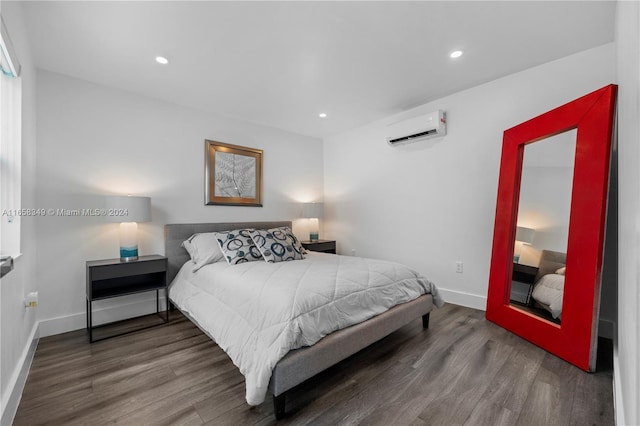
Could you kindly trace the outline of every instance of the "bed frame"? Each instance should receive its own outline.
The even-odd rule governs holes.
[[[534,285],[545,275],[554,273],[559,268],[566,266],[566,253],[548,250],[542,250],[542,252],[538,268],[538,272],[535,278]],[[531,298],[530,306],[543,309],[551,313],[553,312],[550,306],[546,304]],[[557,320],[553,319],[551,320],[555,321]]]
[[[538,272],[534,282],[537,282],[542,276],[553,273],[560,268],[566,266],[566,253],[548,250],[542,250],[542,252],[538,268]]]
[[[325,337],[314,345],[290,351],[274,368],[268,390],[273,394],[274,413],[277,420],[285,415],[286,393],[299,384],[404,326],[410,322],[422,317],[423,328],[428,328],[430,311],[434,308],[431,294],[426,294],[412,301],[397,306],[369,320],[335,332]],[[189,260],[189,255],[181,245],[183,241],[196,233],[214,232],[245,228],[266,229],[283,226],[291,227],[291,222],[271,222],[206,223],[194,224],[165,224],[165,253],[168,258],[168,282],[172,281],[183,264]],[[196,318],[186,316],[202,330]]]

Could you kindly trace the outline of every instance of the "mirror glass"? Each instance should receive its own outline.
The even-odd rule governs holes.
[[[517,221],[510,295],[510,304],[558,324],[561,322],[566,258],[577,131],[574,129],[525,145],[524,152]]]

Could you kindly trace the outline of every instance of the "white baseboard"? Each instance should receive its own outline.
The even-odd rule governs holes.
[[[7,387],[7,398],[2,401],[2,414],[0,420],[0,425],[11,425],[16,414],[31,366],[39,340],[39,323],[36,322],[33,327],[28,339],[28,343],[22,353],[16,369],[15,369]]]
[[[486,306],[487,300],[486,296],[481,296],[477,295],[448,289],[438,288],[438,290],[442,296],[445,302],[463,306],[481,310],[486,311]]]
[[[94,326],[106,323],[148,314],[156,313],[156,300],[155,296],[129,303],[97,308],[94,305],[93,312],[93,324]],[[86,312],[77,313],[69,315],[40,321],[40,336],[44,337],[81,329],[86,328]],[[160,295],[160,310],[165,310],[165,297]]]
[[[614,333],[613,344],[613,392],[614,414],[614,420],[616,425],[626,425],[622,393],[620,373],[620,369],[617,338]]]

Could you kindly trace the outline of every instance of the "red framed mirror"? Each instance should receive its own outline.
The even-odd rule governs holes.
[[[594,371],[607,199],[611,143],[617,86],[609,85],[516,126],[504,132],[499,179],[486,318],[586,371]],[[567,175],[567,185],[547,182],[547,189],[529,190],[530,182],[546,182],[551,172]],[[554,225],[544,215],[562,218],[563,214],[549,214],[548,209],[562,211],[560,199],[566,199],[566,223],[564,227]],[[531,251],[542,253],[537,260],[533,255],[526,265],[521,263],[522,244],[540,243]],[[564,150],[572,155],[562,164],[558,164],[558,155],[540,154],[543,144],[553,152]],[[516,285],[524,284],[526,297],[516,300]],[[556,200],[546,206],[540,200],[546,196]],[[548,301],[541,295],[549,290],[553,297]],[[565,185],[567,193],[564,197],[557,194]],[[549,261],[549,253],[555,253],[554,263]],[[532,201],[527,198],[529,193],[538,196]],[[526,208],[530,214],[524,215]]]

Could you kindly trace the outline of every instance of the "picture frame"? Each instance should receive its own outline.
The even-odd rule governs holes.
[[[205,140],[205,205],[249,206],[262,208],[263,184],[262,172],[263,168],[263,154],[262,150],[209,140]]]

